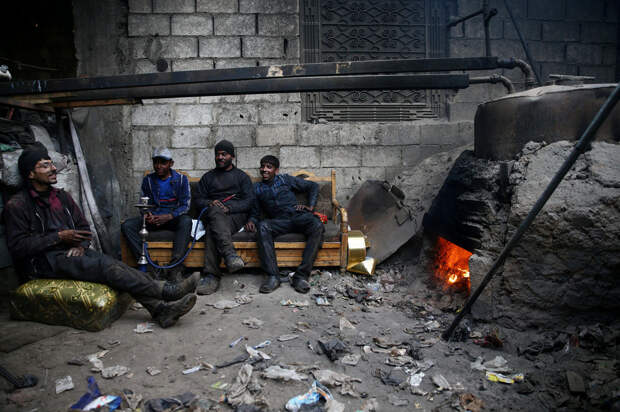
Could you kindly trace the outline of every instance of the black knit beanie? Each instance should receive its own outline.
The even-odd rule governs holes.
[[[35,148],[29,148],[24,150],[20,156],[18,160],[18,166],[20,174],[23,179],[27,179],[28,175],[32,171],[39,160],[43,159],[50,160],[50,157],[47,150],[44,148],[37,147]]]
[[[224,151],[231,155],[231,156],[235,157],[235,151],[234,146],[230,141],[226,140],[221,140],[216,144],[214,150],[216,154],[219,151]]]

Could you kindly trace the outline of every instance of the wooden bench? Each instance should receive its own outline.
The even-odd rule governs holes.
[[[341,271],[345,271],[347,263],[348,224],[346,208],[340,206],[336,198],[336,182],[335,171],[331,170],[331,175],[327,177],[319,177],[310,172],[302,170],[290,174],[316,182],[319,186],[319,195],[315,210],[328,216],[323,244],[314,263],[314,267],[339,267]],[[285,234],[274,238],[278,267],[296,267],[301,263],[305,242],[303,234]],[[172,231],[154,231],[149,233],[148,243],[150,258],[159,264],[165,264],[170,261],[172,246]],[[246,267],[260,267],[257,244],[255,240],[255,233],[243,231],[233,235],[233,244],[238,253],[244,261]],[[187,268],[201,268],[204,263],[204,241],[197,241],[184,263]],[[125,238],[121,233],[121,253],[123,261],[131,266],[138,266],[129,248]],[[199,178],[189,177],[193,200]],[[192,218],[197,218],[199,212],[193,202],[189,213]],[[304,194],[297,194],[298,200],[307,204]],[[260,178],[251,176],[253,182],[260,181]]]

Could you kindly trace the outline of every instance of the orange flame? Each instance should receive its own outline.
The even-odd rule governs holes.
[[[469,274],[469,259],[472,253],[443,238],[438,237],[436,248],[437,252],[435,256],[435,275],[446,288],[454,286],[460,288],[465,288],[469,291],[470,287]]]

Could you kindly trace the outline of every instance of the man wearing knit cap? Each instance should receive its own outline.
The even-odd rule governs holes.
[[[117,290],[128,292],[149,311],[154,320],[163,328],[174,325],[180,317],[189,312],[196,302],[196,297],[193,293],[199,278],[195,275],[179,283],[156,281],[145,273],[132,268],[117,260],[89,248],[91,237],[90,228],[79,207],[68,193],[52,186],[57,182],[55,166],[44,148],[25,149],[18,161],[19,170],[25,183],[24,188],[7,202],[4,211],[8,247],[22,281],[38,278],[51,278],[72,279],[105,284]]]
[[[245,264],[233,247],[232,234],[236,233],[246,223],[253,200],[253,190],[251,181],[248,175],[234,166],[232,162],[235,157],[235,149],[233,144],[225,139],[215,144],[215,168],[203,175],[199,182],[195,201],[200,210],[206,207],[207,211],[202,215],[207,230],[205,241],[205,261],[197,291],[198,294],[212,294],[218,289],[222,273],[218,267],[222,256],[229,272],[233,273],[243,268]]]

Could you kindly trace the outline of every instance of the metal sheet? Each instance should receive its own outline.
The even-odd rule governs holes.
[[[364,235],[361,231],[357,230],[351,230],[348,235],[348,252],[347,269],[356,265],[366,259],[366,244],[365,240]]]
[[[373,275],[375,270],[376,264],[377,262],[375,258],[369,257],[358,263],[346,269],[351,272],[356,273],[367,275]]]

